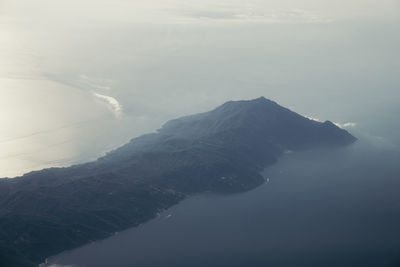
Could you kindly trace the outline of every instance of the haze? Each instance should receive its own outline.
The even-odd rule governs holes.
[[[400,5],[398,1],[379,0],[301,1],[204,1],[106,1],[46,0],[42,1],[8,0],[0,2],[0,177],[20,175],[28,171],[54,166],[64,166],[93,159],[143,133],[156,130],[166,120],[182,115],[208,110],[228,100],[247,99],[264,96],[305,115],[323,120],[330,119],[348,128],[359,137],[371,140],[378,146],[396,149],[400,143],[400,130],[398,120],[400,97],[399,89]]]

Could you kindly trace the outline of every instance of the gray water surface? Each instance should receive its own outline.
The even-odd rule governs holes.
[[[205,194],[192,197],[167,210],[155,219],[139,227],[119,233],[112,237],[50,258],[45,266],[68,265],[87,267],[114,266],[296,266],[400,266],[400,197],[398,193],[400,185],[399,151],[377,148],[360,141],[347,148],[328,151],[310,151],[286,155],[276,164],[266,169],[265,173],[268,182],[256,189],[248,192],[231,195],[223,195]]]

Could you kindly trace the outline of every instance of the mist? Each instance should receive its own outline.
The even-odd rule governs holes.
[[[143,134],[156,131],[168,120],[190,114],[208,111],[227,101],[257,98],[263,96],[307,117],[320,121],[330,120],[359,139],[354,145],[339,149],[306,151],[286,154],[265,170],[266,183],[252,191],[230,195],[203,194],[189,198],[162,213],[155,219],[136,228],[121,232],[110,238],[49,258],[44,266],[166,266],[330,266],[399,266],[399,189],[400,127],[398,120],[400,112],[400,3],[395,0],[248,0],[201,1],[197,0],[96,0],[3,0],[0,6],[0,177],[13,177],[44,168],[68,166],[93,160]]]
[[[64,166],[92,160],[142,134],[157,130],[165,121],[179,116],[206,111],[229,100],[248,99],[265,96],[304,115],[322,120],[328,119],[341,124],[355,123],[358,132],[392,146],[399,146],[400,128],[395,123],[399,109],[399,63],[397,50],[400,45],[399,22],[399,4],[395,1],[251,1],[244,3],[234,0],[221,2],[175,1],[46,1],[36,2],[19,0],[2,2],[0,14],[0,30],[2,46],[0,53],[0,126],[1,176],[16,176],[31,170],[55,166]]]

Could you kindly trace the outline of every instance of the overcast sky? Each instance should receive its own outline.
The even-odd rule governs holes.
[[[391,121],[396,120],[399,103],[400,68],[398,48],[400,44],[400,3],[395,0],[269,0],[257,1],[159,0],[155,1],[107,0],[1,0],[0,8],[0,176],[20,174],[28,170],[57,165],[65,165],[94,158],[140,134],[157,129],[166,120],[178,116],[207,110],[228,100],[256,98],[262,95],[305,115],[323,120],[328,119],[350,126],[358,125],[358,130],[368,129],[377,139],[382,137],[379,129],[383,128],[392,133],[387,142],[396,142],[399,129]]]

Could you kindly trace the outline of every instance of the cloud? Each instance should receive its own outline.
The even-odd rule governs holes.
[[[311,120],[319,122],[323,122],[319,119],[314,117],[307,116],[303,116]]]
[[[352,128],[357,126],[357,123],[353,122],[347,122],[343,123],[333,122],[335,125],[341,128]],[[324,122],[318,118],[307,116],[303,116],[311,120],[319,122]]]
[[[118,119],[122,114],[122,105],[114,98],[110,96],[99,94],[95,92],[92,92],[93,96],[97,99],[99,100],[107,106],[114,114]]]
[[[335,125],[341,128],[351,128],[356,127],[357,123],[353,122],[340,123],[334,122]]]
[[[353,127],[357,126],[357,123],[353,122],[346,122],[348,123],[344,123],[343,126],[344,127]]]
[[[325,17],[323,17],[310,11],[303,9],[277,9],[254,5],[240,5],[214,6],[211,5],[205,8],[195,7],[191,7],[179,10],[179,9],[175,12],[184,18],[191,19],[195,21],[216,21],[245,22],[268,23],[319,23],[330,22],[331,20]]]

